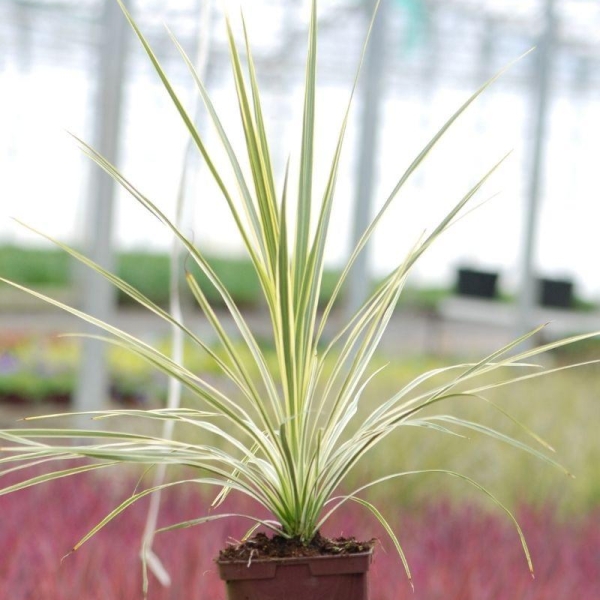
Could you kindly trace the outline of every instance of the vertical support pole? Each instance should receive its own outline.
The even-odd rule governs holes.
[[[105,0],[98,52],[99,64],[94,112],[96,116],[93,143],[96,150],[114,164],[118,162],[124,71],[126,52],[126,21],[117,3],[113,0]],[[87,255],[109,271],[114,268],[114,258],[112,234],[115,181],[95,165],[91,165],[85,224],[87,229],[84,241]],[[105,402],[109,391],[109,383],[105,345],[98,341],[85,339],[82,346],[81,363],[75,396],[75,407],[77,411],[99,410]],[[90,269],[81,269],[79,282],[82,295],[82,307],[84,311],[102,320],[110,320],[116,300],[115,290],[106,280]]]
[[[480,85],[491,77],[495,71],[495,67],[493,62],[495,47],[495,42],[497,38],[498,29],[496,21],[493,16],[487,16],[481,20],[481,34],[479,56],[476,71],[476,86]],[[479,97],[479,101],[485,99]]]
[[[388,5],[388,0],[381,0],[365,58],[364,73],[360,86],[361,122],[358,144],[356,195],[353,216],[351,238],[351,249],[356,246],[371,219],[372,196],[374,190],[378,135],[380,118],[383,101],[383,59],[385,54]],[[346,307],[348,315],[354,314],[366,299],[370,289],[369,256],[369,246],[368,244],[357,258],[349,276],[349,287]],[[367,0],[368,12],[367,23],[376,5],[376,0]]]
[[[525,222],[523,238],[522,260],[517,323],[517,329],[519,336],[532,328],[532,315],[536,302],[535,251],[538,229],[538,220],[547,133],[549,101],[556,23],[554,0],[546,0],[544,16],[545,23],[538,43],[536,76],[534,80],[533,96],[534,132],[528,197],[526,205]]]

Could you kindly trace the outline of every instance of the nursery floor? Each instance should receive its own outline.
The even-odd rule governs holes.
[[[443,301],[435,312],[403,309],[397,311],[382,342],[382,350],[390,352],[408,352],[414,354],[455,355],[477,355],[494,350],[516,337],[516,306],[504,303],[456,297]],[[33,312],[4,311],[0,313],[0,330],[3,334],[45,332],[51,333],[81,331],[81,321],[69,314],[46,309]],[[532,316],[531,328],[543,323],[550,323],[547,334],[553,338],[574,333],[600,330],[600,312],[585,313],[557,309],[553,310],[539,308]],[[166,322],[142,310],[120,308],[110,322],[136,335],[168,335],[169,327]],[[269,315],[260,311],[252,311],[245,315],[251,327],[259,335],[268,336],[270,332]],[[210,337],[210,326],[197,310],[184,313],[184,323],[200,333]],[[336,324],[340,323],[343,315],[333,314],[331,330],[337,329]],[[233,321],[224,314],[223,321],[229,329],[234,330]]]

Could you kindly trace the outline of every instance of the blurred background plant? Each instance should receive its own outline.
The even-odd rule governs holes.
[[[6,278],[23,285],[59,295],[65,298],[77,287],[77,281],[74,266],[69,255],[59,249],[49,248],[29,248],[7,245],[0,247],[0,273]],[[155,303],[162,307],[167,307],[169,303],[169,256],[166,252],[130,251],[119,253],[116,258],[116,273]],[[260,286],[249,260],[242,258],[213,256],[208,258],[211,266],[230,291],[237,304],[243,308],[258,308],[260,303]],[[212,305],[224,307],[222,298],[195,264],[190,264],[186,266],[198,281]],[[8,312],[21,310],[27,299],[10,289],[4,288],[0,294],[0,308]],[[332,270],[325,272],[322,293],[322,302],[326,301],[330,296],[336,281],[336,273]],[[129,296],[121,292],[116,299],[120,305],[138,306]],[[182,301],[188,305],[195,304],[191,292],[182,288],[183,297]],[[27,308],[33,310],[43,310],[48,307],[36,301],[27,304]]]
[[[468,505],[451,505],[435,499],[420,508],[408,510],[398,508],[403,504],[402,492],[391,496],[386,511],[394,527],[399,531],[413,570],[415,589],[414,593],[397,567],[397,558],[377,523],[355,507],[346,508],[328,524],[326,534],[334,536],[351,532],[370,537],[375,534],[381,541],[372,570],[371,599],[376,600],[395,600],[402,591],[416,600],[564,600],[574,597],[589,600],[597,598],[600,591],[598,547],[600,543],[600,516],[597,511],[572,517],[567,520],[557,519],[552,510],[533,511],[523,507],[516,512],[530,544],[537,576],[533,580],[523,565],[523,558],[510,525],[497,514],[491,515]],[[60,563],[60,559],[89,527],[89,523],[101,519],[118,502],[128,496],[136,485],[136,478],[124,476],[106,486],[105,477],[85,476],[79,480],[70,480],[0,498],[0,545],[7,549],[0,564],[0,600],[19,598],[38,598],[68,600],[130,600],[139,596],[141,581],[137,544],[144,526],[146,506],[141,503],[99,532],[94,544],[80,549]],[[224,598],[223,591],[212,559],[224,539],[238,540],[247,529],[247,523],[231,520],[207,524],[201,536],[193,529],[162,534],[156,540],[157,551],[164,557],[167,568],[178,574],[170,588],[153,587],[150,591],[150,600],[172,600],[200,595],[213,600]],[[159,524],[166,525],[182,517],[191,518],[205,513],[210,500],[190,492],[166,495]],[[250,510],[237,504],[234,509]]]
[[[580,370],[562,372],[543,379],[496,390],[489,397],[521,422],[526,424],[554,447],[561,463],[576,476],[565,485],[555,471],[541,464],[534,458],[474,433],[466,439],[404,429],[372,452],[364,465],[358,465],[350,479],[350,486],[377,474],[382,476],[400,464],[408,470],[422,468],[450,468],[475,477],[488,488],[500,491],[502,500],[514,509],[522,504],[540,508],[551,504],[561,516],[575,517],[600,507],[600,480],[597,467],[600,462],[600,440],[596,434],[598,425],[598,391],[600,387],[600,368],[592,366]],[[64,405],[72,401],[80,344],[73,339],[24,336],[12,340],[2,339],[3,351],[0,357],[0,424],[9,426],[22,416],[67,410]],[[129,405],[156,408],[164,407],[166,399],[166,378],[147,364],[123,349],[111,348],[109,355],[112,394],[110,406]],[[400,387],[426,371],[456,363],[460,357],[453,355],[438,357],[412,355],[395,358],[381,353],[375,360],[375,366],[387,365],[371,386],[370,392],[361,409],[365,416],[370,412],[372,404],[390,396]],[[390,495],[387,489],[375,488],[369,496],[387,505],[387,495],[402,498],[402,509],[427,504],[433,498],[453,499],[461,504],[479,503],[483,509],[490,506],[485,498],[478,498],[460,483],[454,484],[430,476],[389,485],[394,490]],[[487,407],[459,400],[448,405],[448,412],[473,421],[481,421],[500,428],[510,435],[519,436],[519,429],[507,419],[491,414]],[[209,358],[190,343],[185,345],[186,368],[207,378],[220,387],[229,385]],[[569,362],[587,359],[590,355],[589,347],[583,344],[580,355],[573,350],[568,353]],[[546,360],[556,366],[565,363],[561,352],[556,352]],[[275,361],[274,350],[266,341],[263,345],[268,363]],[[169,340],[153,339],[153,345],[164,352],[169,349]],[[597,347],[593,347],[591,356],[597,356]],[[133,425],[116,423],[120,428]]]

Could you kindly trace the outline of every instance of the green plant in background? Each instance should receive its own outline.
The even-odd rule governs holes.
[[[73,270],[68,255],[58,249],[35,249],[12,246],[2,246],[0,250],[0,272],[13,282],[28,286],[46,286],[59,289],[68,289],[74,287]],[[118,276],[127,281],[155,303],[163,307],[169,304],[169,254],[141,251],[129,251],[118,254],[116,269]],[[246,259],[224,258],[209,256],[207,261],[222,280],[226,282],[235,302],[242,305],[256,305],[260,295],[260,287],[250,261]],[[201,271],[193,265],[189,266],[205,290],[207,297],[213,304],[222,305],[221,297]],[[119,303],[136,303],[125,292],[119,292]]]
[[[12,246],[1,246],[0,251],[0,274],[14,282],[28,286],[44,286],[63,290],[74,287],[73,274],[68,255],[58,249],[35,249]],[[118,275],[155,303],[163,307],[169,305],[169,256],[165,253],[141,251],[129,251],[118,254],[116,271]],[[240,306],[256,307],[260,303],[261,291],[260,284],[248,258],[242,258],[207,256],[207,262],[229,290],[233,300]],[[219,293],[200,269],[194,264],[189,264],[190,270],[203,289],[209,301],[216,306],[224,306],[223,301]],[[321,291],[321,303],[327,302],[334,288],[337,274],[327,268],[323,274],[323,283]],[[138,304],[129,296],[120,290],[118,299],[121,304]],[[5,301],[11,309],[20,308],[22,299],[10,297]],[[193,297],[188,293],[189,301],[193,303]]]
[[[339,165],[355,84],[345,109],[325,188],[318,195],[313,182],[315,134],[317,35],[317,1],[312,0],[298,182],[294,185],[287,169],[281,190],[275,182],[252,54],[244,24],[247,73],[228,19],[227,32],[247,157],[234,150],[216,110],[185,52],[175,43],[187,63],[226,154],[237,187],[235,194],[179,99],[143,35],[123,6],[124,13],[142,44],[227,203],[245,247],[271,320],[275,361],[269,360],[231,296],[230,289],[204,256],[170,219],[106,160],[81,140],[82,150],[117,181],[180,240],[192,260],[219,295],[237,326],[236,341],[223,325],[193,273],[187,272],[187,284],[219,340],[214,348],[126,282],[60,242],[55,243],[84,264],[98,272],[135,301],[182,330],[190,341],[202,349],[231,385],[222,388],[171,359],[160,350],[104,322],[18,284],[11,285],[92,323],[109,335],[99,337],[142,358],[178,382],[196,399],[195,407],[173,409],[100,411],[92,415],[98,419],[133,417],[138,420],[168,421],[198,431],[197,440],[185,442],[134,433],[43,428],[3,430],[0,436],[10,444],[2,449],[3,473],[23,470],[30,466],[61,461],[56,469],[3,488],[2,494],[51,480],[127,462],[145,465],[182,465],[195,470],[195,475],[136,492],[99,523],[75,546],[75,550],[126,508],[154,491],[186,484],[216,486],[215,508],[232,490],[249,496],[273,516],[265,521],[248,514],[249,519],[286,537],[309,542],[334,511],[350,500],[372,512],[388,531],[410,578],[410,571],[399,542],[379,509],[361,494],[373,486],[427,472],[456,477],[482,491],[501,507],[515,524],[531,569],[530,555],[520,528],[510,511],[482,486],[465,475],[443,469],[399,471],[364,482],[351,492],[339,492],[355,466],[395,430],[411,427],[452,435],[471,430],[507,443],[563,469],[541,449],[550,450],[547,444],[523,425],[519,427],[534,440],[531,445],[477,422],[435,411],[450,397],[488,404],[493,411],[506,412],[484,396],[488,390],[552,373],[528,362],[538,354],[596,334],[580,335],[532,349],[519,350],[520,345],[538,332],[539,328],[477,362],[435,369],[423,373],[388,397],[371,400],[372,409],[365,417],[360,410],[360,400],[382,368],[372,360],[399,298],[412,265],[461,214],[465,206],[502,162],[494,166],[454,207],[430,234],[422,237],[399,265],[377,287],[353,317],[329,340],[323,333],[352,266],[401,188],[452,124],[493,80],[487,83],[457,110],[405,171],[349,257],[322,312],[318,310],[323,281],[324,258]],[[161,531],[191,526],[231,515],[215,513],[165,527]],[[63,463],[83,457],[93,459],[88,464],[65,467]],[[204,442],[219,437],[219,444]]]
[[[0,271],[5,277],[17,282],[28,285],[35,284],[45,284],[58,287],[68,285],[70,278],[68,258],[64,253],[31,248],[26,249],[8,245],[0,247]]]

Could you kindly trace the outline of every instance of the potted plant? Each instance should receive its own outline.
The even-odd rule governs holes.
[[[272,516],[266,519],[246,514],[252,526],[242,545],[226,550],[219,559],[220,574],[227,583],[229,598],[323,598],[360,600],[367,597],[366,573],[373,553],[370,542],[322,539],[319,529],[340,506],[354,501],[372,513],[386,530],[410,579],[410,570],[399,541],[379,509],[361,496],[365,489],[419,473],[400,471],[366,482],[354,490],[343,489],[349,472],[371,449],[400,427],[418,427],[452,435],[463,430],[486,434],[561,468],[554,460],[534,446],[508,436],[488,426],[434,411],[449,398],[486,402],[486,390],[557,371],[540,369],[529,361],[544,351],[595,335],[581,335],[528,350],[519,346],[539,330],[534,330],[479,361],[425,372],[389,398],[374,398],[367,419],[357,419],[359,405],[376,373],[371,361],[394,310],[412,265],[456,218],[499,164],[495,165],[454,207],[430,234],[421,238],[397,268],[390,272],[351,319],[329,338],[324,330],[352,266],[403,185],[451,125],[492,81],[488,82],[458,109],[408,167],[352,252],[323,311],[318,310],[326,244],[340,158],[351,102],[341,115],[341,125],[325,188],[317,197],[313,184],[317,34],[317,1],[312,1],[311,10],[298,184],[293,187],[288,170],[279,190],[274,177],[253,60],[245,27],[246,75],[229,21],[227,31],[247,154],[248,178],[211,101],[187,56],[179,46],[228,158],[239,193],[235,196],[142,34],[124,7],[124,13],[142,44],[226,200],[259,281],[271,321],[275,363],[269,361],[239,308],[204,256],[175,224],[108,161],[80,140],[82,149],[173,233],[221,297],[235,323],[243,346],[232,338],[191,272],[185,279],[219,341],[214,347],[127,283],[59,241],[55,243],[147,309],[179,329],[192,342],[204,350],[231,385],[221,389],[152,346],[103,321],[18,284],[5,282],[99,327],[106,342],[128,349],[179,383],[197,400],[195,408],[127,409],[92,412],[96,419],[123,417],[176,423],[198,432],[198,438],[181,441],[142,434],[86,429],[24,428],[0,431],[5,444],[0,459],[1,475],[39,465],[55,467],[0,489],[2,495],[43,482],[122,464],[183,466],[194,473],[138,491],[117,507],[75,545],[75,550],[130,505],[157,491],[183,485],[203,485],[216,488],[215,510],[231,492],[247,495]],[[465,475],[442,469],[432,472],[459,478],[488,496],[512,519],[531,570],[531,561],[523,534],[513,515],[487,490]],[[193,526],[232,515],[217,512],[165,527],[161,531]],[[259,526],[272,534],[254,533]]]

